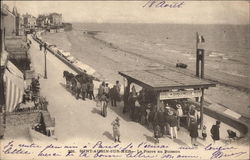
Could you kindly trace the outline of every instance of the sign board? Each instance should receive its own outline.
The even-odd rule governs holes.
[[[190,90],[188,91],[176,91],[164,92],[160,92],[160,100],[171,99],[175,99],[188,98],[201,97],[202,93],[201,90]]]

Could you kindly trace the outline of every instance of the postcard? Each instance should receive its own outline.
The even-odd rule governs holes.
[[[0,116],[0,159],[7,160],[47,160],[54,159],[58,160],[107,159],[140,159],[144,160],[171,159],[231,159],[240,160],[249,159],[249,126],[250,122],[249,105],[249,81],[250,65],[249,42],[250,38],[249,29],[249,1],[189,1],[185,0],[99,1],[11,1],[3,0],[1,4],[1,33]]]

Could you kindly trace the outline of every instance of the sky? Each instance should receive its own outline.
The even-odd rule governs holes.
[[[165,7],[167,8],[146,7],[142,7],[149,1],[78,1],[4,1],[3,3],[9,5],[11,11],[13,6],[17,7],[18,11],[22,14],[27,12],[35,16],[39,14],[55,12],[62,13],[64,22],[81,22],[104,23],[173,23],[196,24],[249,24],[249,2],[245,1],[184,1],[183,5],[179,8],[173,8]],[[165,1],[165,4],[177,3],[181,3],[181,1]]]

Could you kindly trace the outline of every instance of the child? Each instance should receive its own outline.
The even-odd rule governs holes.
[[[207,135],[206,130],[206,126],[204,125],[202,129],[202,134],[203,140],[206,140]]]
[[[161,129],[159,125],[156,125],[155,130],[154,128],[154,133],[155,143],[159,143],[159,139],[157,139],[161,137],[160,136]]]

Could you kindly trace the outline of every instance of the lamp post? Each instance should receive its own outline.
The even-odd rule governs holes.
[[[47,66],[46,57],[47,53],[46,48],[46,44],[44,47],[44,58],[45,66],[44,75],[44,79],[47,79]]]

